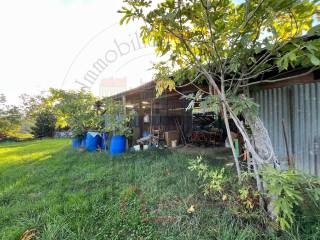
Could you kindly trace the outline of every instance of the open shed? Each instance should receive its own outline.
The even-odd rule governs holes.
[[[155,82],[152,81],[138,87],[113,96],[114,100],[122,101],[126,108],[134,109],[138,113],[133,127],[134,127],[133,141],[145,136],[155,131],[167,132],[174,131],[179,135],[179,139],[183,134],[186,139],[191,134],[192,128],[192,112],[186,110],[188,104],[187,100],[181,98],[180,94],[176,92],[165,92],[162,96],[156,97]],[[183,90],[187,92],[187,89]]]

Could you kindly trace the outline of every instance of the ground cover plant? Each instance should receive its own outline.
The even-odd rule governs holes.
[[[34,239],[222,239],[318,239],[320,232],[319,219],[300,218],[290,232],[279,232],[269,225],[264,213],[257,211],[245,218],[241,214],[245,209],[242,204],[234,204],[234,208],[229,206],[220,194],[203,196],[203,183],[196,172],[188,169],[190,162],[196,162],[196,155],[183,151],[148,151],[137,153],[130,153],[114,158],[107,157],[105,153],[84,153],[70,148],[70,140],[62,139],[50,139],[16,143],[1,143],[0,151],[0,239],[19,239],[25,231],[34,229],[36,237]],[[224,176],[231,182],[237,182],[236,174],[231,162],[219,153],[209,157],[203,156],[202,160],[210,169],[219,172],[224,168]]]

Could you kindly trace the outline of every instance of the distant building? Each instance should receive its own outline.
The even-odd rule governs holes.
[[[107,97],[112,96],[125,91],[127,90],[127,82],[126,78],[116,78],[112,77],[110,78],[102,79],[99,86],[99,93],[100,97]]]

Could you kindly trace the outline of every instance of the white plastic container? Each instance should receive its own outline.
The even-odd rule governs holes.
[[[135,151],[140,151],[140,145],[135,145],[133,146]]]
[[[171,143],[172,148],[176,148],[177,146],[177,140],[172,140]]]
[[[149,146],[147,145],[143,145],[143,150],[147,150]]]

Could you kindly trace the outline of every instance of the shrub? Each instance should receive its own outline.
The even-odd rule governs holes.
[[[105,123],[106,123],[104,130],[107,132],[112,132],[113,134],[120,135],[124,135],[128,137],[132,135],[132,128],[130,125],[132,121],[136,115],[136,112],[132,109],[126,109],[121,102],[118,102],[111,99],[105,99],[103,100],[104,104],[104,115],[106,119]]]
[[[22,120],[22,116],[21,112],[19,108],[15,106],[7,105],[6,101],[6,97],[2,94],[0,94],[0,139],[5,138],[11,136],[13,136],[19,132],[21,125]]]
[[[267,188],[267,196],[273,208],[273,212],[280,227],[283,230],[291,228],[299,211],[300,211],[299,215],[305,215],[306,211],[312,210],[315,215],[314,209],[319,209],[320,191],[320,180],[318,178],[294,171],[293,169],[286,171],[282,171],[269,167],[264,169],[263,169],[261,173]]]
[[[198,156],[196,160],[197,161],[190,161],[189,170],[194,171],[197,173],[199,179],[205,182],[204,187],[204,194],[207,195],[211,192],[216,193],[222,194],[226,184],[227,179],[224,173],[225,169],[224,168],[216,170],[210,170],[207,165],[203,162],[202,156]]]
[[[54,135],[56,120],[57,122],[55,115],[51,112],[52,111],[46,110],[41,112],[36,116],[35,125],[30,129],[32,130],[32,134],[37,138],[48,137],[53,137]]]
[[[242,184],[238,183],[233,175],[227,176],[227,168],[211,169],[210,166],[203,161],[202,157],[197,157],[198,159],[190,161],[189,169],[197,173],[199,179],[205,195],[216,201],[221,202],[225,209],[229,211],[242,220],[249,221],[254,221],[259,220],[263,225],[266,223],[267,215],[265,210],[260,203],[259,198],[261,196],[270,203],[272,214],[275,218],[277,229],[279,226],[281,230],[287,230],[292,228],[293,224],[298,223],[298,219],[316,219],[320,214],[320,179],[306,174],[297,172],[293,170],[286,171],[282,171],[269,167],[265,167],[260,173],[267,191],[265,195],[257,191],[254,181],[254,177],[252,174],[245,172],[242,173]],[[300,220],[298,224],[304,224]],[[318,220],[312,222],[316,223]]]

